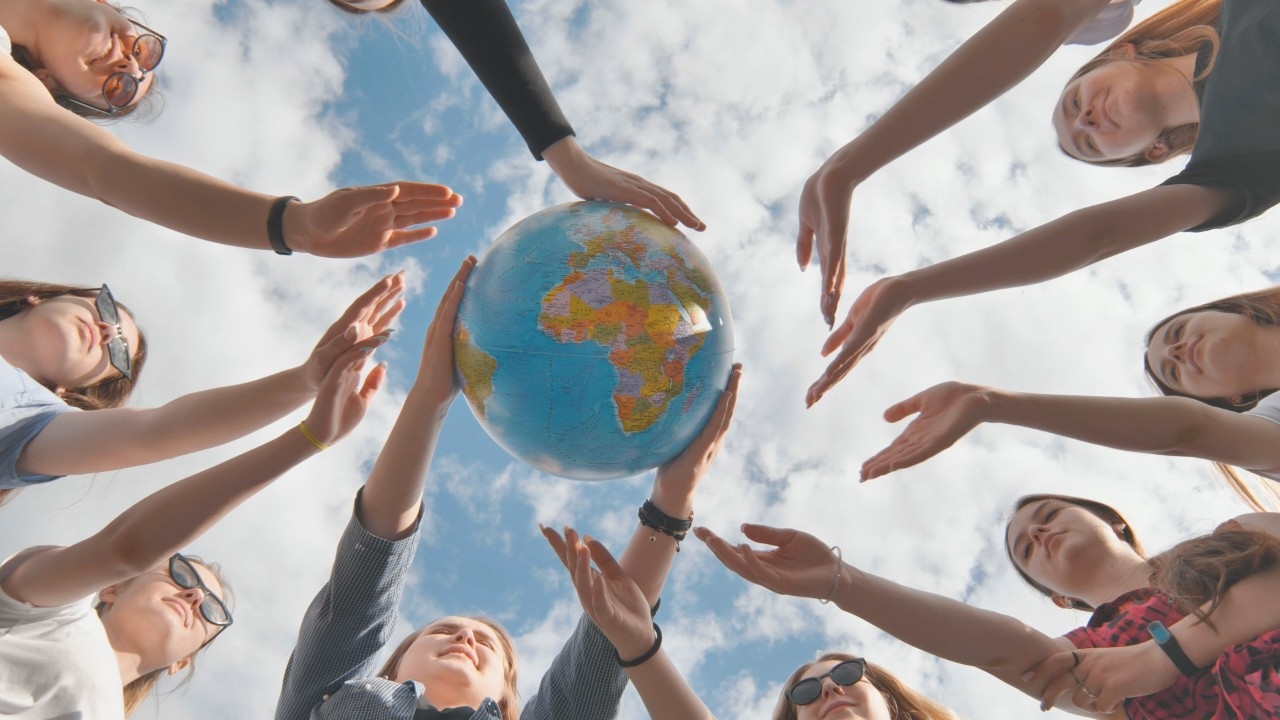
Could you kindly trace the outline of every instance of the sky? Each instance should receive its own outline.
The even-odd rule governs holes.
[[[960,7],[936,0],[878,2],[534,0],[513,3],[515,13],[583,147],[600,159],[656,181],[681,195],[709,226],[692,238],[710,259],[733,305],[736,355],[746,368],[732,430],[695,503],[696,521],[734,540],[744,520],[801,528],[843,548],[845,561],[900,583],[1012,615],[1053,636],[1085,623],[1088,614],[1057,609],[1016,580],[1000,546],[1012,499],[1030,492],[1068,492],[1112,503],[1129,517],[1149,548],[1160,549],[1245,510],[1201,460],[1128,454],[1005,426],[983,427],[921,466],[860,486],[857,468],[897,434],[879,416],[886,407],[940,381],[955,379],[1026,391],[1146,396],[1140,359],[1144,330],[1174,309],[1277,282],[1277,267],[1268,242],[1280,227],[1280,214],[1222,231],[1179,235],[1043,285],[916,307],[897,321],[876,350],[814,409],[804,409],[804,391],[824,368],[816,267],[801,274],[794,259],[797,199],[806,177],[1002,7],[999,2]],[[193,719],[269,717],[303,609],[324,580],[352,500],[411,382],[428,319],[456,265],[522,217],[573,197],[535,160],[446,39],[412,0],[393,19],[351,19],[318,1],[138,3],[146,21],[170,38],[162,72],[166,110],[151,123],[112,127],[131,147],[266,193],[316,198],[334,188],[404,178],[447,183],[467,199],[435,240],[378,257],[338,261],[225,248],[180,236],[0,165],[0,187],[12,201],[0,224],[7,246],[5,275],[111,287],[149,334],[153,353],[132,405],[150,407],[191,391],[248,380],[296,365],[348,302],[384,273],[407,268],[411,300],[394,341],[377,353],[390,367],[390,383],[354,436],[279,480],[190,547],[223,565],[236,595],[236,625],[202,657],[193,681],[136,716]],[[422,541],[401,615],[404,631],[439,615],[482,612],[502,621],[517,639],[523,697],[531,693],[580,612],[568,577],[538,534],[537,523],[570,524],[620,550],[653,477],[589,484],[547,477],[505,455],[458,401],[449,416],[428,484]],[[1094,51],[1068,47],[1006,97],[886,168],[854,192],[845,305],[872,281],[995,243],[1072,210],[1156,185],[1182,165],[1132,170],[1091,168],[1068,160],[1055,148],[1048,117],[1063,80]],[[827,649],[863,654],[966,717],[1009,720],[1037,713],[1035,702],[974,669],[934,659],[831,605],[773,595],[728,573],[692,538],[677,557],[660,613],[665,649],[720,718],[766,718],[789,671]],[[0,551],[81,540],[149,492],[273,437],[305,416],[305,409],[242,442],[143,468],[69,479],[25,493],[2,511]],[[646,716],[630,690],[620,718]],[[1169,4],[1145,0],[1139,18]]]

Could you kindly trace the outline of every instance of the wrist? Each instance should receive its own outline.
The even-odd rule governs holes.
[[[585,153],[573,135],[568,135],[553,143],[542,151],[541,156],[558,176],[562,168],[571,163]]]
[[[405,406],[413,406],[417,414],[426,413],[430,416],[442,420],[447,413],[457,392],[456,387],[451,384],[447,386],[441,387],[440,383],[418,379],[410,388],[405,401]]]
[[[664,481],[660,471],[648,500],[663,513],[674,518],[686,518],[692,515],[694,492],[692,487],[672,487],[683,484]]]
[[[851,194],[853,189],[875,173],[880,168],[871,166],[866,160],[865,155],[860,148],[859,137],[852,140],[837,150],[824,164],[820,171],[828,182],[846,186]]]

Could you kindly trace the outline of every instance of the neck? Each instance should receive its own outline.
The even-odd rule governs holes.
[[[1259,377],[1256,381],[1256,389],[1265,389],[1280,388],[1280,327],[1274,326],[1259,326],[1256,334],[1254,343]]]
[[[1199,122],[1200,118],[1199,100],[1194,89],[1194,79],[1197,54],[1191,54],[1159,59],[1155,61],[1164,70],[1161,95],[1165,100],[1164,110],[1165,116],[1165,126],[1171,128]]]
[[[40,9],[30,0],[8,0],[0,3],[0,24],[10,36],[13,44],[22,46],[35,56],[37,42],[35,29],[38,25],[37,18]]]
[[[36,364],[29,355],[30,348],[29,337],[24,331],[22,324],[23,313],[18,314],[0,321],[0,358],[12,366],[24,371],[39,383],[46,386],[50,385],[35,369]]]
[[[1151,567],[1147,561],[1133,552],[1113,556],[1099,567],[1096,580],[1090,584],[1088,591],[1080,593],[1080,598],[1096,608],[1102,604],[1111,601],[1128,592],[1150,586]]]

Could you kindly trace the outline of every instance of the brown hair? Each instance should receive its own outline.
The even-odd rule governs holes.
[[[957,716],[948,708],[913,689],[888,671],[870,662],[866,662],[864,677],[883,697],[890,711],[890,720],[957,720]],[[784,684],[782,693],[772,715],[772,720],[797,720],[797,712],[793,703],[787,698],[786,691],[794,684],[815,664],[828,661],[845,661],[859,659],[854,656],[844,653],[828,652],[813,661],[802,665],[792,672]]]
[[[1008,535],[1012,522],[1012,516],[1030,504],[1048,500],[1056,501],[1082,508],[1110,525],[1122,524],[1121,539],[1132,548],[1140,556],[1146,558],[1146,553],[1131,525],[1121,513],[1110,506],[1097,501],[1071,496],[1055,494],[1029,494],[1016,499],[1009,521],[1005,525],[1005,544],[1006,554],[1019,576],[1028,584],[1046,597],[1052,597],[1056,592],[1035,580],[1019,566],[1009,546]],[[1094,610],[1092,606],[1081,600],[1074,600],[1072,609]]]
[[[1157,332],[1171,321],[1187,315],[1211,311],[1231,313],[1247,317],[1259,326],[1280,327],[1280,285],[1260,290],[1227,297],[1178,311],[1157,322],[1145,336],[1144,349],[1149,347]],[[1237,495],[1254,510],[1265,512],[1275,508],[1280,492],[1275,485],[1263,480],[1243,477],[1232,467],[1223,463],[1213,462],[1215,469]],[[1156,376],[1145,351],[1143,357],[1143,369],[1148,380],[1159,393],[1168,396],[1185,397],[1199,401],[1216,408],[1241,413],[1253,409],[1262,399],[1275,392],[1277,388],[1260,388],[1240,397],[1239,402],[1227,397],[1198,397],[1177,391],[1165,384]]]
[[[1151,583],[1175,598],[1180,609],[1208,623],[1210,615],[1216,610],[1227,591],[1236,583],[1254,574],[1268,570],[1280,564],[1280,540],[1269,533],[1237,527],[1224,529],[1182,542],[1151,560],[1154,570]]]
[[[1220,14],[1220,0],[1179,0],[1126,32],[1072,75],[1067,84],[1118,58],[1121,45],[1132,45],[1135,51],[1134,60],[1151,61],[1197,53],[1203,45],[1210,45],[1209,60],[1204,69],[1193,79],[1200,80],[1211,74],[1220,42],[1220,36],[1215,28]],[[1199,122],[1164,129],[1160,137],[1167,145],[1168,151],[1156,160],[1148,159],[1143,151],[1122,158],[1102,159],[1079,159],[1090,164],[1108,166],[1143,166],[1165,161],[1173,157],[1190,153],[1198,133]]]
[[[507,631],[498,622],[483,616],[459,616],[482,623],[493,630],[505,654],[504,671],[504,689],[501,697],[497,700],[503,720],[519,720],[520,710],[518,701],[517,669],[518,663],[517,656],[513,641]],[[431,628],[436,621],[427,624],[405,637],[391,654],[376,675],[394,680],[398,672],[402,659],[414,642]]]
[[[131,363],[132,380],[121,375],[114,375],[92,385],[68,389],[58,396],[68,404],[84,410],[92,410],[118,407],[124,404],[132,392],[145,365],[148,347],[145,335],[139,327],[139,338]],[[28,298],[33,297],[43,300],[66,295],[87,298],[96,298],[100,289],[21,280],[0,280],[0,322],[31,307]],[[116,303],[122,310],[129,311],[126,305]]]
[[[142,675],[124,686],[123,691],[125,717],[131,716],[150,695],[162,675],[166,672],[167,668],[162,667]],[[209,570],[218,580],[222,590],[222,598],[229,608],[234,605],[234,594],[224,577],[220,564],[210,563],[195,555],[184,554],[187,559]],[[173,690],[183,687],[189,683],[195,672],[197,656],[217,638],[226,628],[220,628],[199,648],[189,657],[185,676]],[[100,616],[105,608],[105,603],[99,602],[95,609]],[[134,581],[136,577],[115,585],[122,587]]]
[[[351,5],[345,0],[328,0],[331,5],[346,13],[354,15],[360,15],[386,13],[396,9],[402,5],[404,0],[391,0],[385,6],[375,9],[366,9]]]

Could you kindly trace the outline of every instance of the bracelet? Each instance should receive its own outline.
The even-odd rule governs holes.
[[[287,205],[300,199],[293,196],[281,196],[272,203],[267,220],[267,235],[271,247],[278,255],[291,255],[293,252],[285,242],[283,230],[283,216]]]
[[[653,622],[653,626],[655,633],[655,639],[653,645],[642,655],[635,659],[626,661],[622,660],[615,647],[615,656],[620,667],[627,668],[635,667],[649,660],[657,653],[661,646],[662,640],[662,634],[658,625]]]
[[[329,446],[318,439],[309,429],[305,424],[305,421],[300,421],[298,427],[302,435],[316,447],[321,451],[327,450]]]
[[[691,512],[688,518],[683,520],[667,515],[649,500],[646,500],[638,510],[638,517],[641,525],[666,535],[674,539],[677,543],[676,552],[680,552],[680,545],[693,525],[693,516]],[[650,536],[650,542],[656,541],[656,535]]]
[[[1191,677],[1199,673],[1199,669],[1190,659],[1170,631],[1159,621],[1153,621],[1148,626],[1148,632],[1156,644],[1169,658],[1183,676]]]
[[[837,570],[831,590],[827,598],[819,600],[820,604],[828,604],[834,600],[838,588],[843,564],[842,559],[842,553],[840,547],[834,545],[830,547],[837,557]]]

